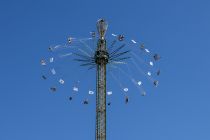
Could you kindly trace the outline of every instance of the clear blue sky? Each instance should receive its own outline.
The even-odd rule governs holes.
[[[46,53],[46,49],[49,45],[59,43],[65,42],[67,36],[72,35],[81,37],[86,35],[95,28],[95,23],[98,18],[103,17],[109,21],[109,30],[116,32],[122,32],[131,37],[138,38],[147,42],[153,50],[157,51],[161,54],[163,58],[161,62],[162,73],[161,78],[161,84],[155,93],[145,98],[134,99],[130,104],[126,106],[122,103],[117,103],[107,110],[107,140],[115,140],[206,140],[210,140],[210,73],[210,64],[209,60],[210,44],[210,1],[206,0],[176,0],[172,1],[168,0],[105,0],[107,1],[95,0],[33,0],[0,0],[0,62],[1,66],[0,71],[0,140],[93,140],[95,131],[95,111],[93,107],[78,105],[71,105],[64,97],[59,94],[53,95],[49,93],[47,85],[40,78],[41,68],[40,70],[39,61]]]

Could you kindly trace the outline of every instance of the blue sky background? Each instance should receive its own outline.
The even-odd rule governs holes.
[[[21,0],[17,1],[11,0],[0,0],[0,62],[1,66],[0,71],[0,140],[82,140],[86,139],[90,140],[94,139],[95,127],[95,111],[93,105],[85,106],[78,104],[71,105],[64,97],[62,93],[51,95],[46,84],[40,79],[41,69],[38,61],[46,54],[46,49],[49,45],[63,43],[69,35],[81,37],[86,36],[95,28],[95,23],[98,18],[103,17],[109,22],[109,30],[118,33],[122,32],[130,37],[137,38],[145,41],[155,51],[159,52],[163,58],[161,62],[162,73],[160,80],[161,84],[154,94],[151,94],[145,98],[135,98],[128,106],[116,99],[116,103],[107,112],[107,140],[117,139],[124,140],[178,140],[210,140],[210,86],[209,77],[210,65],[209,61],[210,41],[210,1],[206,0],[136,0],[123,1],[115,0],[98,1],[94,0],[62,0],[58,1],[42,0]]]

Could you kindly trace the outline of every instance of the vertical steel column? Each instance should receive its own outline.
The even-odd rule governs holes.
[[[97,27],[99,35],[100,38],[99,38],[97,46],[97,49],[95,53],[95,62],[97,66],[96,77],[97,78],[96,83],[97,84],[96,87],[96,140],[106,140],[106,65],[108,62],[109,55],[107,51],[106,46],[105,34],[108,26],[105,20],[101,19],[99,19],[97,23]]]
[[[96,140],[106,140],[106,66],[107,60],[103,57],[104,53],[102,52],[106,52],[106,45],[105,40],[99,40],[98,44],[98,48],[97,50],[98,54],[97,67],[97,81],[96,104]]]
[[[97,27],[99,36],[98,44],[97,45],[97,49],[95,52],[95,62],[97,66],[96,77],[96,140],[106,140],[106,64],[107,64],[109,59],[109,55],[106,48],[106,43],[105,36],[108,25],[104,19],[99,19],[97,23]]]

